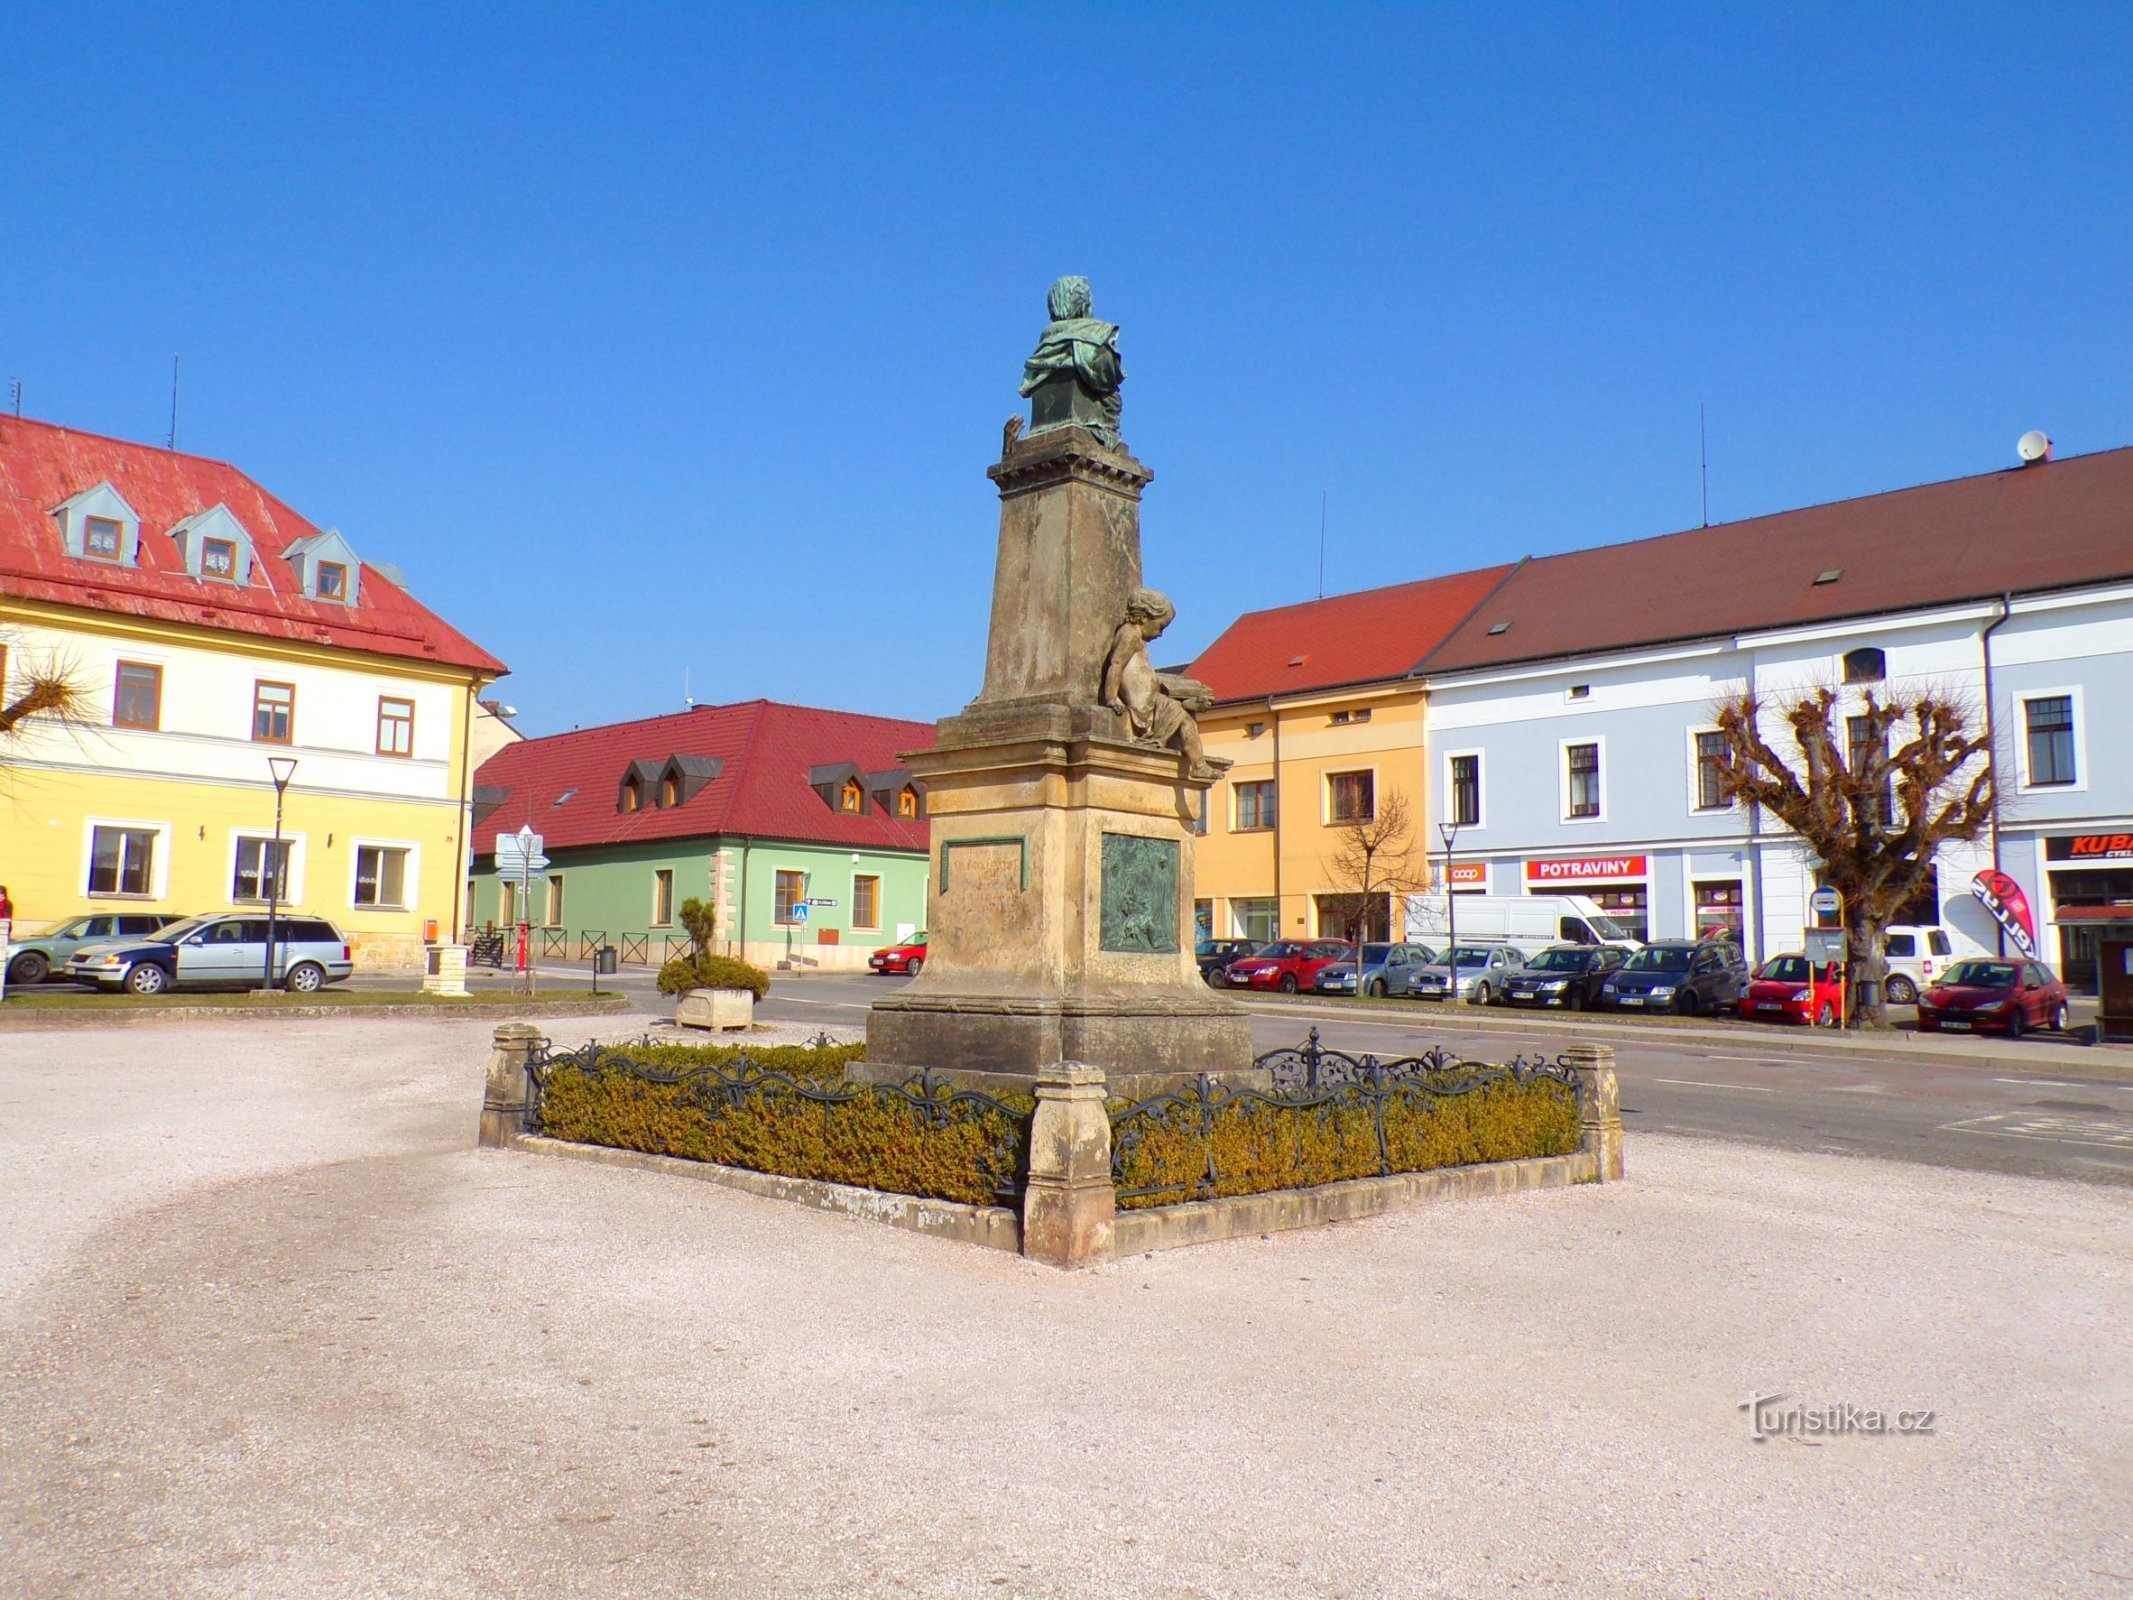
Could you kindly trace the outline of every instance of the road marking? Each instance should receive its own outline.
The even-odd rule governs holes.
[[[2077,1082],[2024,1078],[1996,1077],[1990,1081],[2026,1087],[2058,1087],[2085,1090],[2107,1089],[2125,1091],[2133,1090],[2133,1084],[2104,1082]]]
[[[856,1003],[809,999],[786,995],[777,995],[762,1003],[767,1004],[793,1004],[834,1009],[869,1010],[870,1006]]]
[[[1701,1059],[1716,1061],[1740,1062],[1762,1065],[1787,1065],[1798,1064],[1791,1062],[1779,1062],[1765,1056],[1747,1056],[1705,1053],[1700,1055]]]
[[[1867,1094],[1884,1094],[1888,1091],[1885,1086],[1869,1084],[1856,1084],[1854,1085],[1832,1086],[1830,1092],[1849,1092]]]
[[[1963,1120],[1944,1125],[1937,1131],[1952,1131],[2046,1142],[2074,1144],[2118,1150],[2133,1150],[2133,1125],[2090,1118],[2009,1114]]]
[[[1774,1089],[1763,1086],[1718,1083],[1699,1080],[1686,1080],[1658,1077],[1648,1081],[1679,1085],[1738,1090],[1744,1092],[1775,1093]]]

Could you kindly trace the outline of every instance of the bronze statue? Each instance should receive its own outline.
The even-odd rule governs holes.
[[[1083,425],[1111,448],[1119,448],[1120,389],[1125,377],[1117,346],[1118,326],[1093,317],[1090,286],[1084,277],[1071,275],[1058,278],[1048,293],[1049,322],[1042,333],[1036,350],[1026,361],[1019,392],[1026,398],[1035,397],[1032,434],[1067,425]]]
[[[1212,777],[1215,771],[1206,758],[1193,713],[1212,705],[1212,691],[1202,682],[1180,675],[1155,672],[1146,648],[1175,619],[1175,605],[1162,593],[1142,586],[1132,593],[1105,662],[1101,697],[1104,704],[1120,714],[1134,743],[1159,748],[1175,747],[1182,752],[1189,776]]]

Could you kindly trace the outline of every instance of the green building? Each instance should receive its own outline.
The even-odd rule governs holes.
[[[692,896],[716,907],[718,949],[760,964],[864,969],[870,951],[923,930],[929,857],[923,788],[902,765],[901,752],[931,746],[935,729],[926,724],[756,700],[525,740],[498,751],[475,774],[476,849],[470,893],[475,928],[510,929],[524,915],[535,954],[579,961],[600,944],[615,944],[624,962],[656,964],[687,945],[678,910]],[[495,838],[524,826],[541,836],[549,864],[528,895],[497,871]]]

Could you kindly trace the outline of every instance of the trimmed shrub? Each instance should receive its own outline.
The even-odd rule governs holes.
[[[812,1045],[696,1044],[652,1043],[632,1043],[618,1053],[640,1066],[664,1074],[682,1074],[699,1067],[716,1067],[732,1076],[743,1060],[760,1072],[781,1074],[827,1087],[842,1086],[846,1065],[864,1057],[864,1043],[818,1047]]]
[[[980,1100],[958,1099],[945,1087],[917,1099],[893,1088],[823,1083],[835,1099],[817,1099],[746,1070],[735,1076],[709,1064],[692,1067],[670,1082],[644,1076],[617,1055],[587,1065],[567,1058],[550,1063],[541,1090],[541,1126],[550,1137],[708,1162],[788,1176],[974,1204],[998,1204],[1020,1190],[1027,1170],[1031,1099],[1007,1097],[1004,1110]],[[656,1048],[630,1052],[639,1059],[662,1053]]]
[[[693,988],[748,989],[760,1000],[768,994],[769,975],[758,967],[729,956],[698,951],[667,961],[658,973],[657,986],[663,994],[676,995]]]
[[[1459,1094],[1432,1094],[1419,1084],[1397,1086],[1384,1098],[1384,1149],[1381,1154],[1372,1102],[1363,1091],[1343,1091],[1318,1104],[1283,1105],[1246,1097],[1219,1103],[1204,1131],[1201,1106],[1187,1099],[1136,1117],[1123,1129],[1114,1115],[1121,1208],[1145,1207],[1315,1185],[1366,1176],[1564,1154],[1578,1149],[1580,1134],[1576,1091],[1556,1079],[1536,1078],[1522,1082],[1507,1079]]]

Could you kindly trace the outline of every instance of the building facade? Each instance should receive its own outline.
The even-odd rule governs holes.
[[[479,926],[504,930],[526,920],[534,954],[578,961],[600,944],[613,944],[622,958],[654,964],[686,946],[680,906],[693,897],[715,908],[716,948],[764,966],[862,970],[872,949],[922,933],[928,875],[924,788],[902,767],[902,752],[931,746],[932,725],[753,700],[521,741],[499,751],[477,773],[477,859],[469,892]],[[495,837],[525,827],[540,835],[550,864],[538,880],[524,886],[496,868]]]
[[[328,918],[348,936],[361,969],[414,967],[427,941],[449,937],[462,918],[471,717],[477,692],[506,669],[412,598],[392,568],[365,562],[339,531],[320,531],[230,465],[14,418],[0,419],[0,700],[37,675],[59,671],[82,691],[84,717],[70,725],[35,717],[9,745],[0,797],[0,872],[26,928],[97,910],[146,909],[178,916],[268,904]],[[274,762],[288,775],[276,852]]]

